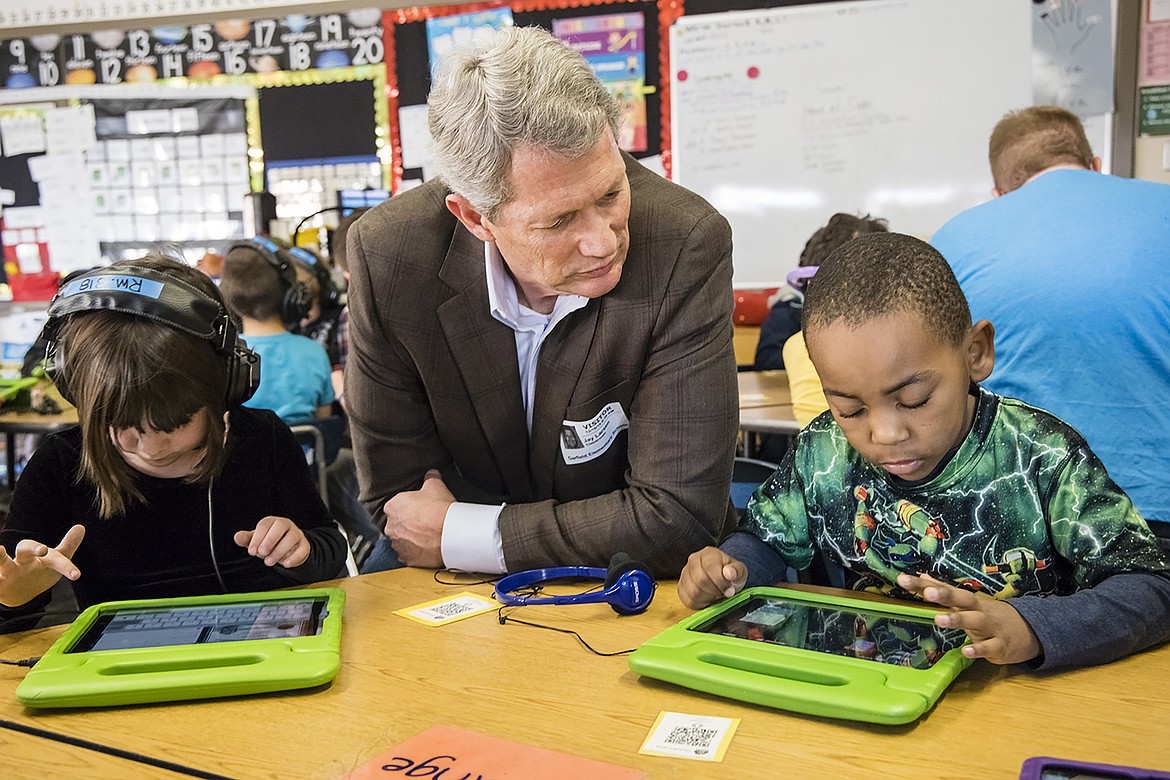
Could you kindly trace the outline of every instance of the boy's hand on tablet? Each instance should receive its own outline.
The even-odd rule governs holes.
[[[266,566],[280,565],[286,568],[295,568],[307,560],[310,550],[310,545],[302,530],[290,519],[282,517],[266,516],[257,525],[253,531],[238,531],[233,537],[237,545],[247,548],[249,555],[263,559]]]
[[[1008,602],[1000,601],[944,583],[928,575],[915,576],[902,574],[897,577],[899,586],[922,597],[923,599],[950,608],[949,613],[941,613],[935,617],[935,624],[944,628],[962,629],[973,643],[963,647],[962,654],[969,658],[983,658],[994,664],[1010,664],[1026,662],[1038,656],[1041,649],[1035,634],[1025,620]]]
[[[24,539],[17,544],[14,557],[9,556],[6,550],[0,547],[0,604],[11,607],[20,606],[51,587],[63,576],[76,581],[80,576],[80,572],[71,559],[84,537],[85,529],[83,525],[75,525],[70,528],[57,546],[53,548],[31,539]]]
[[[718,548],[709,546],[690,555],[678,581],[678,594],[683,604],[692,609],[700,609],[726,597],[730,597],[743,588],[747,577],[747,567]]]

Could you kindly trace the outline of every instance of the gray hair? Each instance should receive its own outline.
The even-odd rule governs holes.
[[[465,197],[477,211],[490,218],[513,196],[510,176],[513,153],[522,145],[535,146],[571,160],[580,159],[596,145],[606,128],[617,138],[621,111],[615,99],[595,76],[583,58],[540,27],[517,28],[507,27],[445,56],[430,93],[428,118],[436,170],[451,190]]]

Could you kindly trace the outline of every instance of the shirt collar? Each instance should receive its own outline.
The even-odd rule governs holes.
[[[568,314],[585,306],[589,299],[578,295],[565,293],[558,296],[552,312],[547,315],[534,311],[519,302],[514,280],[506,269],[503,258],[494,242],[485,242],[485,266],[490,312],[494,318],[515,330],[530,328],[539,323],[541,327],[557,322]]]

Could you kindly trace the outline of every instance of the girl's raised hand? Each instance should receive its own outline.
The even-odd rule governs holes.
[[[50,588],[63,576],[76,581],[80,576],[80,572],[71,559],[84,537],[85,529],[83,525],[75,525],[70,528],[57,546],[51,548],[44,544],[30,539],[21,540],[16,546],[15,557],[9,556],[6,550],[0,547],[0,604],[11,607],[23,605],[36,596]]]

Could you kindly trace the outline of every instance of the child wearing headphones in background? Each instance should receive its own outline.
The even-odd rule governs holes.
[[[225,256],[221,280],[221,290],[229,311],[241,324],[242,334],[249,347],[260,356],[263,368],[259,390],[246,405],[252,408],[272,410],[290,426],[331,415],[334,392],[331,378],[332,365],[324,348],[309,338],[289,332],[289,328],[299,324],[309,313],[313,298],[297,277],[295,267],[285,252],[267,238],[254,238],[233,244]]]
[[[334,371],[341,368],[337,339],[338,320],[344,307],[341,303],[341,292],[333,278],[333,273],[328,264],[312,250],[304,247],[293,247],[286,251],[294,263],[298,277],[310,292],[312,302],[309,314],[292,329],[294,333],[308,337],[325,348]]]
[[[343,574],[347,547],[317,492],[300,449],[288,429],[272,413],[239,407],[257,387],[257,359],[238,341],[215,284],[201,272],[167,257],[150,256],[90,272],[64,286],[49,308],[47,367],[62,394],[77,406],[80,427],[48,436],[28,463],[16,487],[6,525],[0,535],[0,605],[24,608],[8,617],[40,610],[61,575],[70,579],[80,607],[110,600],[266,590],[334,578]]]

